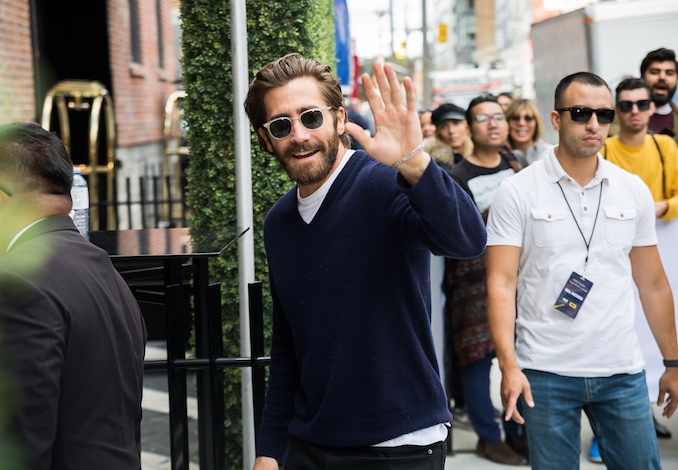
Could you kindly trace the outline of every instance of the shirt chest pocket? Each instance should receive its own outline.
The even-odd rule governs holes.
[[[563,246],[568,243],[568,227],[567,212],[560,209],[532,209],[531,213],[533,225],[533,237],[535,245],[539,247],[554,247]]]
[[[637,212],[635,208],[618,206],[620,207],[604,207],[605,221],[605,234],[606,240],[609,244],[617,246],[631,246],[635,237],[636,230]]]

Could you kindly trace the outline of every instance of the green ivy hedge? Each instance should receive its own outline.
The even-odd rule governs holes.
[[[211,250],[217,241],[228,241],[235,235],[236,224],[234,130],[230,33],[230,3],[223,0],[181,0],[183,50],[184,86],[187,92],[185,115],[189,128],[190,164],[188,170],[187,198],[190,211],[191,234],[197,250]],[[249,62],[249,80],[266,63],[290,52],[297,52],[325,63],[334,64],[334,25],[332,0],[301,0],[286,2],[275,0],[247,0],[247,35]],[[275,201],[291,187],[291,182],[272,156],[259,150],[254,131],[251,135],[254,221],[252,229],[254,238],[256,279],[264,282],[265,314],[268,326],[266,334],[270,336],[270,306],[267,269],[262,232],[264,217]],[[222,291],[224,354],[229,357],[240,356],[237,247],[233,247],[211,265],[211,279],[221,282]],[[226,431],[226,462],[229,469],[242,469],[242,432],[240,370],[227,368],[225,381]]]

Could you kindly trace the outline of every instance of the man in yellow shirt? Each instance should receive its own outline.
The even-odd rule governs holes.
[[[666,221],[674,220],[678,215],[678,145],[669,135],[651,133],[648,128],[649,122],[656,108],[652,98],[650,85],[641,78],[628,78],[619,83],[616,89],[616,114],[619,125],[619,134],[607,138],[605,145],[601,152],[603,157],[632,173],[638,175],[648,186],[655,202],[656,217]],[[654,418],[655,430],[659,438],[671,438],[671,432]],[[589,454],[589,460],[598,461],[592,449]],[[644,336],[641,335],[641,347],[644,347]],[[592,448],[598,444],[594,441]]]
[[[601,152],[603,157],[632,173],[637,174],[648,186],[655,201],[656,217],[666,221],[675,219],[678,215],[678,147],[675,141],[666,135],[648,133],[648,122],[655,110],[651,97],[650,87],[643,79],[629,78],[620,82],[616,89],[616,111],[620,127],[619,134],[608,138]]]

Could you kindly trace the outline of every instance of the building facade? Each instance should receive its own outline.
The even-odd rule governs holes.
[[[161,172],[164,150],[164,135],[163,131],[165,104],[170,94],[179,88],[178,79],[175,20],[178,3],[174,0],[109,0],[105,2],[86,0],[0,0],[0,123],[19,121],[50,122],[50,128],[64,137],[56,110],[52,108],[55,115],[46,120],[43,111],[45,100],[57,85],[67,82],[96,82],[111,99],[115,132],[113,148],[115,177],[121,186],[127,177],[136,182],[138,177]],[[88,129],[92,118],[86,105],[68,107],[72,158],[76,164],[87,164],[89,148]],[[101,141],[105,140],[105,122],[99,132]],[[100,142],[98,151],[106,154],[105,143]],[[119,201],[126,198],[124,191],[117,191]],[[137,186],[132,190],[135,198],[140,191]]]

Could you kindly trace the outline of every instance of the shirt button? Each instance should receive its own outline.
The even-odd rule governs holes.
[[[428,449],[427,451],[429,455],[432,455],[433,453],[432,449]]]
[[[585,211],[589,210],[588,209],[586,206],[582,209]]]

